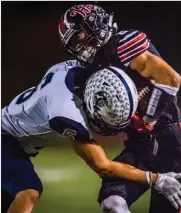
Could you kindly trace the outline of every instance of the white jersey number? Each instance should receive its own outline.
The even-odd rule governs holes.
[[[27,100],[36,92],[37,88],[38,87],[33,87],[29,89],[22,93],[18,98],[16,102],[16,104],[21,104]],[[40,84],[41,84],[40,89],[42,89],[51,82],[52,78],[54,74],[54,73],[51,72],[47,74],[42,80]]]

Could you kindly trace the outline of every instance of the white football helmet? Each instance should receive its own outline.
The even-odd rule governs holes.
[[[84,100],[86,107],[88,117],[89,125],[93,131],[105,136],[115,135],[128,125],[129,125],[132,115],[136,112],[138,104],[138,95],[137,90],[135,85],[129,76],[122,70],[118,68],[114,67],[109,67],[101,70],[95,73],[87,80],[84,93]]]

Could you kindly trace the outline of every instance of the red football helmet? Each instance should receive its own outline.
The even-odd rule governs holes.
[[[113,25],[113,13],[109,15],[104,9],[96,5],[88,4],[84,4],[82,5],[76,5],[67,10],[63,16],[62,16],[58,26],[59,30],[60,37],[63,44],[72,55],[82,62],[88,63],[92,63],[95,57],[97,52],[101,46],[108,42],[111,37],[117,30],[117,25],[115,22]]]

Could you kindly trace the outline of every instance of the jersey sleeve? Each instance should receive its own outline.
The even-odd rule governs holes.
[[[71,139],[80,140],[89,140],[90,138],[88,129],[87,124],[80,111],[76,106],[74,101],[72,92],[68,89],[68,85],[71,84],[72,80],[72,75],[69,76],[69,84],[65,81],[66,77],[67,76],[65,72],[56,72],[55,76],[46,94],[46,102],[48,118],[50,127],[54,130],[59,133],[63,136],[71,137]]]
[[[131,60],[132,60],[144,52],[149,48],[150,42],[147,38],[146,34],[137,30],[129,30],[127,31],[120,31],[118,34],[118,43],[117,50],[118,56],[120,60],[126,67],[130,64]]]
[[[90,139],[89,133],[86,127],[79,122],[69,118],[61,116],[56,116],[49,120],[49,124],[51,128],[62,135],[62,136],[67,137],[68,137],[73,140],[87,141],[91,140]]]
[[[68,96],[65,98],[58,97],[55,99],[51,100],[51,102],[49,106],[49,124],[52,129],[58,132],[62,135],[71,136],[72,140],[77,140],[88,141],[90,138],[89,132],[87,126],[87,125],[79,109],[78,108],[77,109],[73,100],[69,95],[70,94],[63,94]],[[67,135],[68,132],[69,135]]]

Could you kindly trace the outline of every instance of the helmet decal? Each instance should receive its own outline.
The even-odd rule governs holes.
[[[71,8],[74,9],[70,12],[70,16],[73,17],[77,15],[78,14],[82,16],[83,17],[85,17],[93,11],[94,11],[95,7],[95,5],[76,5]]]

